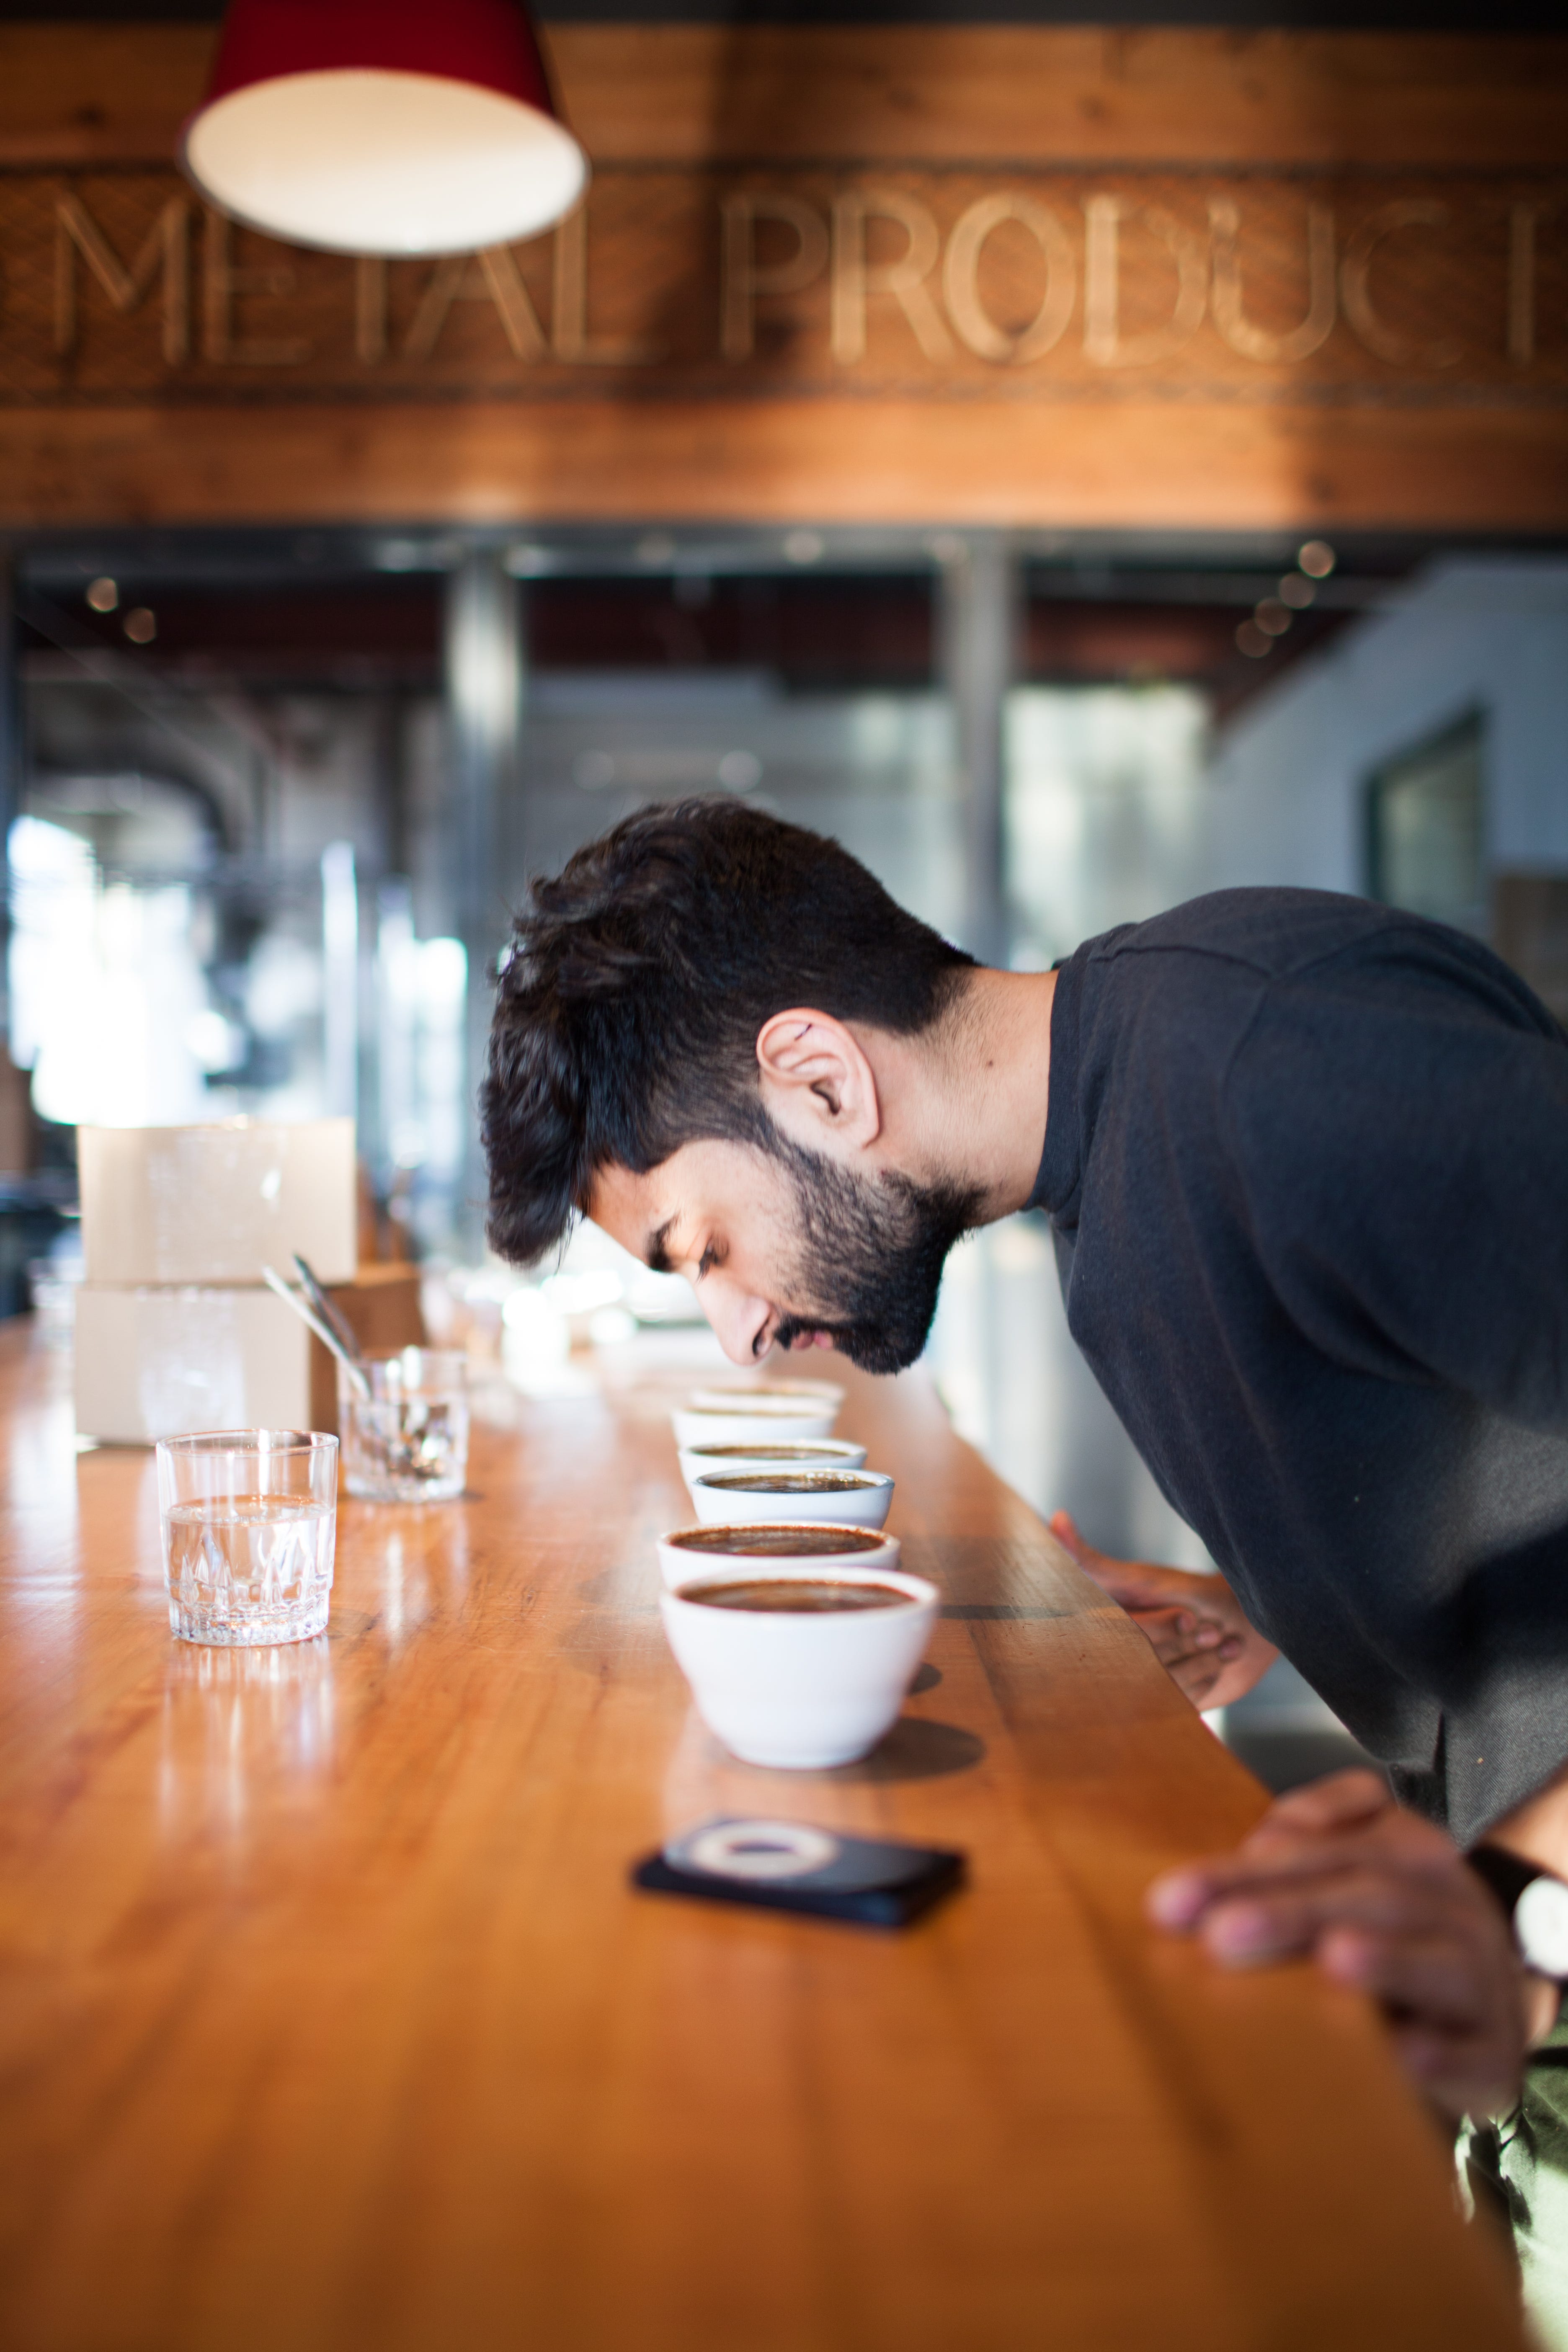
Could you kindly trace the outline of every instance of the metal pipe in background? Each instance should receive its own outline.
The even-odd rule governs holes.
[[[942,533],[932,544],[938,565],[938,675],[953,710],[955,759],[963,800],[965,865],[965,921],[961,943],[987,964],[1006,965],[1012,942],[1005,896],[1004,848],[1004,730],[1006,696],[1016,676],[1021,609],[1020,565],[1007,533],[987,530]]]
[[[499,864],[500,814],[506,797],[518,787],[525,675],[520,584],[506,568],[502,547],[468,546],[448,573],[445,621],[445,656],[451,821],[445,877],[451,928],[468,957],[464,1086],[465,1137],[456,1237],[466,1252],[476,1256],[481,1249],[486,1180],[478,1127],[477,1091],[483,1074],[492,1000],[490,973],[510,929],[510,913]]]
[[[353,845],[346,840],[329,844],[321,858],[322,913],[324,1093],[328,1115],[359,1118],[359,1019],[360,968],[357,877]],[[367,1138],[358,1139],[362,1157],[367,1150]]]
[[[0,1049],[9,1044],[9,980],[8,951],[11,924],[9,845],[11,825],[22,809],[25,790],[23,719],[18,643],[17,584],[18,559],[14,545],[0,540]]]

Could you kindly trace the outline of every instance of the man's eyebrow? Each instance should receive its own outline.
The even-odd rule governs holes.
[[[650,1271],[662,1274],[674,1272],[668,1252],[668,1240],[675,1219],[671,1216],[649,1236],[645,1248],[645,1261]]]

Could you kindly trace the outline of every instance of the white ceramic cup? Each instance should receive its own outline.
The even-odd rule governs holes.
[[[892,1726],[929,1641],[940,1599],[935,1586],[883,1565],[832,1570],[832,1581],[894,1586],[906,1599],[884,1608],[812,1613],[714,1607],[701,1602],[702,1590],[746,1579],[770,1581],[821,1580],[826,1570],[821,1559],[795,1565],[752,1558],[706,1570],[660,1596],[666,1631],[701,1719],[742,1761],[783,1769],[826,1769],[866,1755]]]
[[[794,1468],[858,1469],[864,1466],[867,1448],[844,1440],[833,1438],[817,1440],[774,1440],[770,1446],[752,1443],[737,1445],[712,1444],[681,1450],[679,1457],[682,1475],[689,1493],[694,1480],[707,1473]]]
[[[682,1450],[709,1443],[771,1443],[830,1437],[839,1408],[826,1399],[758,1400],[745,1409],[689,1404],[672,1412],[677,1446]]]
[[[847,1470],[836,1466],[831,1469],[712,1470],[690,1481],[689,1491],[698,1519],[705,1525],[717,1526],[752,1522],[836,1523],[879,1529],[884,1526],[890,1507],[894,1482],[890,1476],[860,1469]]]

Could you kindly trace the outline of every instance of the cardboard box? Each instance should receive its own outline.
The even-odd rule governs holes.
[[[159,1437],[212,1429],[262,1427],[337,1431],[335,1362],[289,1307],[268,1289],[245,1286],[111,1286],[85,1282],[76,1291],[75,1411],[79,1433],[108,1442],[150,1444]],[[366,1349],[387,1349],[424,1340],[417,1267],[368,1266],[353,1282],[330,1287]]]
[[[304,1428],[310,1426],[310,1334],[287,1307],[264,1287],[109,1287],[88,1282],[79,1286],[76,1304],[75,1380],[78,1433],[102,1440],[137,1443],[201,1430],[250,1427]]]
[[[290,1254],[299,1250],[324,1283],[352,1280],[357,1268],[354,1126],[347,1118],[290,1125],[237,1120],[207,1126],[128,1129],[80,1128],[78,1132],[84,1276],[92,1285],[207,1286],[259,1284],[264,1263],[291,1276]]]

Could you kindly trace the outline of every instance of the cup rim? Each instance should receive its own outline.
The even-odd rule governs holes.
[[[817,1438],[802,1437],[753,1440],[713,1440],[679,1448],[683,1458],[753,1457],[776,1450],[781,1453],[800,1450],[840,1456],[867,1450],[856,1441],[831,1436]]]
[[[809,1395],[765,1398],[715,1404],[689,1402],[672,1410],[687,1414],[713,1421],[743,1420],[786,1421],[793,1419],[817,1418],[834,1409],[834,1400],[822,1393]]]
[[[802,1520],[742,1521],[715,1525],[693,1521],[666,1531],[657,1540],[662,1548],[681,1551],[681,1538],[697,1535],[705,1538],[701,1547],[689,1555],[694,1559],[710,1560],[725,1559],[787,1560],[792,1555],[780,1553],[751,1554],[741,1552],[725,1553],[714,1548],[710,1539],[719,1533],[737,1538],[746,1534],[763,1534],[775,1538],[781,1531],[794,1527],[816,1538],[826,1533],[838,1533],[850,1539],[846,1549],[850,1555],[864,1553],[868,1536],[879,1546],[897,1546],[900,1539],[883,1529],[874,1529],[851,1522],[811,1519]],[[805,1562],[835,1557],[815,1549],[794,1556]]]
[[[724,1409],[729,1409],[728,1400],[757,1399],[795,1401],[825,1396],[842,1402],[847,1392],[841,1382],[781,1380],[754,1384],[716,1382],[703,1383],[690,1392],[689,1402],[700,1408],[712,1399],[725,1399]]]
[[[155,1440],[156,1451],[196,1455],[226,1453],[246,1453],[269,1455],[307,1453],[337,1448],[340,1439],[332,1433],[258,1428],[184,1433]]]
[[[694,1475],[691,1485],[725,1492],[726,1483],[744,1478],[751,1482],[764,1481],[772,1475],[780,1478],[816,1476],[848,1479],[869,1488],[891,1487],[895,1482],[891,1474],[873,1472],[861,1465],[840,1465],[836,1467],[826,1465],[815,1466],[805,1465],[794,1472],[780,1465],[774,1473],[768,1468],[748,1469],[739,1465],[727,1469],[717,1469]],[[771,1490],[781,1494],[803,1490],[779,1486]],[[758,1486],[753,1483],[749,1491],[770,1492],[765,1484]]]
[[[879,1566],[874,1563],[826,1566],[804,1560],[795,1568],[775,1560],[756,1563],[745,1582],[807,1582],[896,1583],[908,1604],[914,1607],[930,1607],[941,1601],[938,1588],[928,1580],[898,1567]],[[706,1586],[737,1582],[731,1565],[721,1570],[708,1570],[666,1589],[663,1599],[692,1606],[700,1605],[698,1596]],[[734,1609],[726,1613],[738,1617],[773,1616],[781,1612]]]

